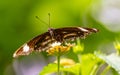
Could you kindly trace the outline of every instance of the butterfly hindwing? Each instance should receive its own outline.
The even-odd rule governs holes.
[[[49,32],[46,32],[44,33],[40,35],[39,35],[26,43],[16,50],[14,54],[13,53],[13,57],[17,57],[21,55],[27,55],[34,51],[35,50],[39,51],[37,50],[41,49],[42,51],[42,48],[46,47],[42,45],[43,43],[50,39],[50,35]],[[49,38],[47,38],[48,36]]]

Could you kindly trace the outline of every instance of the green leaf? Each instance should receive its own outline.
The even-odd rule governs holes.
[[[44,75],[57,72],[57,64],[48,64],[48,66],[45,66],[42,71],[41,71],[39,75]]]
[[[77,64],[70,66],[69,66],[64,67],[60,70],[65,71],[75,74],[73,75],[79,75],[80,65],[78,62]]]
[[[79,56],[80,62],[74,65],[66,67],[64,67],[60,70],[65,71],[75,74],[73,75],[95,75],[97,70],[101,64],[102,63],[104,62],[95,55],[93,54],[83,54],[85,55],[81,55],[80,58]]]
[[[77,39],[77,45],[76,45],[73,47],[73,51],[74,53],[79,54],[83,52],[84,50],[84,45],[85,44],[81,43],[79,39]]]
[[[107,64],[113,68],[120,74],[120,56],[119,56],[115,54],[106,55],[104,54],[97,54],[99,58],[100,58],[106,62]]]
[[[102,62],[102,60],[97,57],[95,56],[97,55],[91,54],[85,54],[81,56],[81,75],[95,75],[96,71],[99,67]]]

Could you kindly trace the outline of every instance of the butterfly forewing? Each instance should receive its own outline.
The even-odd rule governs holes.
[[[45,49],[46,48],[48,47],[44,45],[47,45],[49,43],[44,43],[51,39],[50,34],[49,32],[46,32],[44,33],[40,35],[39,35],[26,43],[16,50],[14,54],[13,53],[13,57],[17,57],[21,55],[27,55],[31,53],[33,51],[41,51]]]
[[[71,40],[72,39],[73,40],[77,38],[77,37],[82,38],[84,38],[88,35],[94,32],[94,33],[98,32],[98,30],[94,28],[90,28],[76,27],[65,27],[67,28],[62,28],[56,29],[54,30],[55,36],[54,38],[57,38],[55,39],[62,42],[67,40]],[[59,33],[59,34],[58,35],[58,33]],[[61,40],[59,40],[59,39],[60,39]]]
[[[94,28],[90,28],[76,27],[64,27],[66,28],[51,29],[50,30],[50,31],[44,33],[40,35],[39,35],[26,43],[17,50],[13,55],[13,57],[17,57],[21,55],[27,55],[34,51],[43,51],[47,50],[52,47],[51,45],[56,42],[63,43],[67,41],[70,41],[71,39],[74,40],[79,37],[80,38],[84,38],[88,35],[92,33],[98,32],[98,30]]]

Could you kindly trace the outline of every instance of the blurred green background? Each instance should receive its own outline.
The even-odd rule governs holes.
[[[119,0],[0,0],[0,75],[27,75],[23,73],[22,74],[18,73],[18,71],[23,72],[22,70],[19,70],[19,65],[16,71],[15,68],[14,64],[18,63],[18,60],[15,60],[12,56],[15,50],[21,46],[24,43],[35,36],[45,32],[48,30],[48,26],[42,23],[34,17],[38,16],[47,23],[48,23],[49,19],[48,17],[48,13],[51,13],[51,27],[56,28],[71,26],[72,26],[93,27],[99,29],[99,33],[91,35],[86,39],[82,42],[85,44],[85,53],[92,52],[96,50],[100,50],[103,52],[110,53],[115,51],[113,44],[113,43],[116,39],[119,40],[120,28],[120,2]],[[35,57],[36,60],[42,60],[37,63],[40,63],[45,59],[41,58],[41,59],[36,56],[26,56],[27,57],[22,57],[24,58],[29,59],[30,62],[33,62]],[[29,75],[36,75],[34,74],[26,74]],[[27,65],[29,64],[24,63],[22,64]],[[39,68],[38,71],[40,70]]]

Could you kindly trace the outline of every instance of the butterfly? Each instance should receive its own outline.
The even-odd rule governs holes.
[[[63,43],[67,41],[75,40],[77,38],[82,38],[80,39],[84,38],[89,35],[89,34],[98,32],[98,29],[94,28],[77,27],[65,27],[63,28],[59,28],[55,29],[51,28],[48,29],[48,32],[46,32],[37,36],[26,43],[16,50],[14,54],[13,53],[13,57],[17,57],[23,55],[28,55],[34,51],[43,51],[47,50],[52,47],[52,44],[55,43]]]

